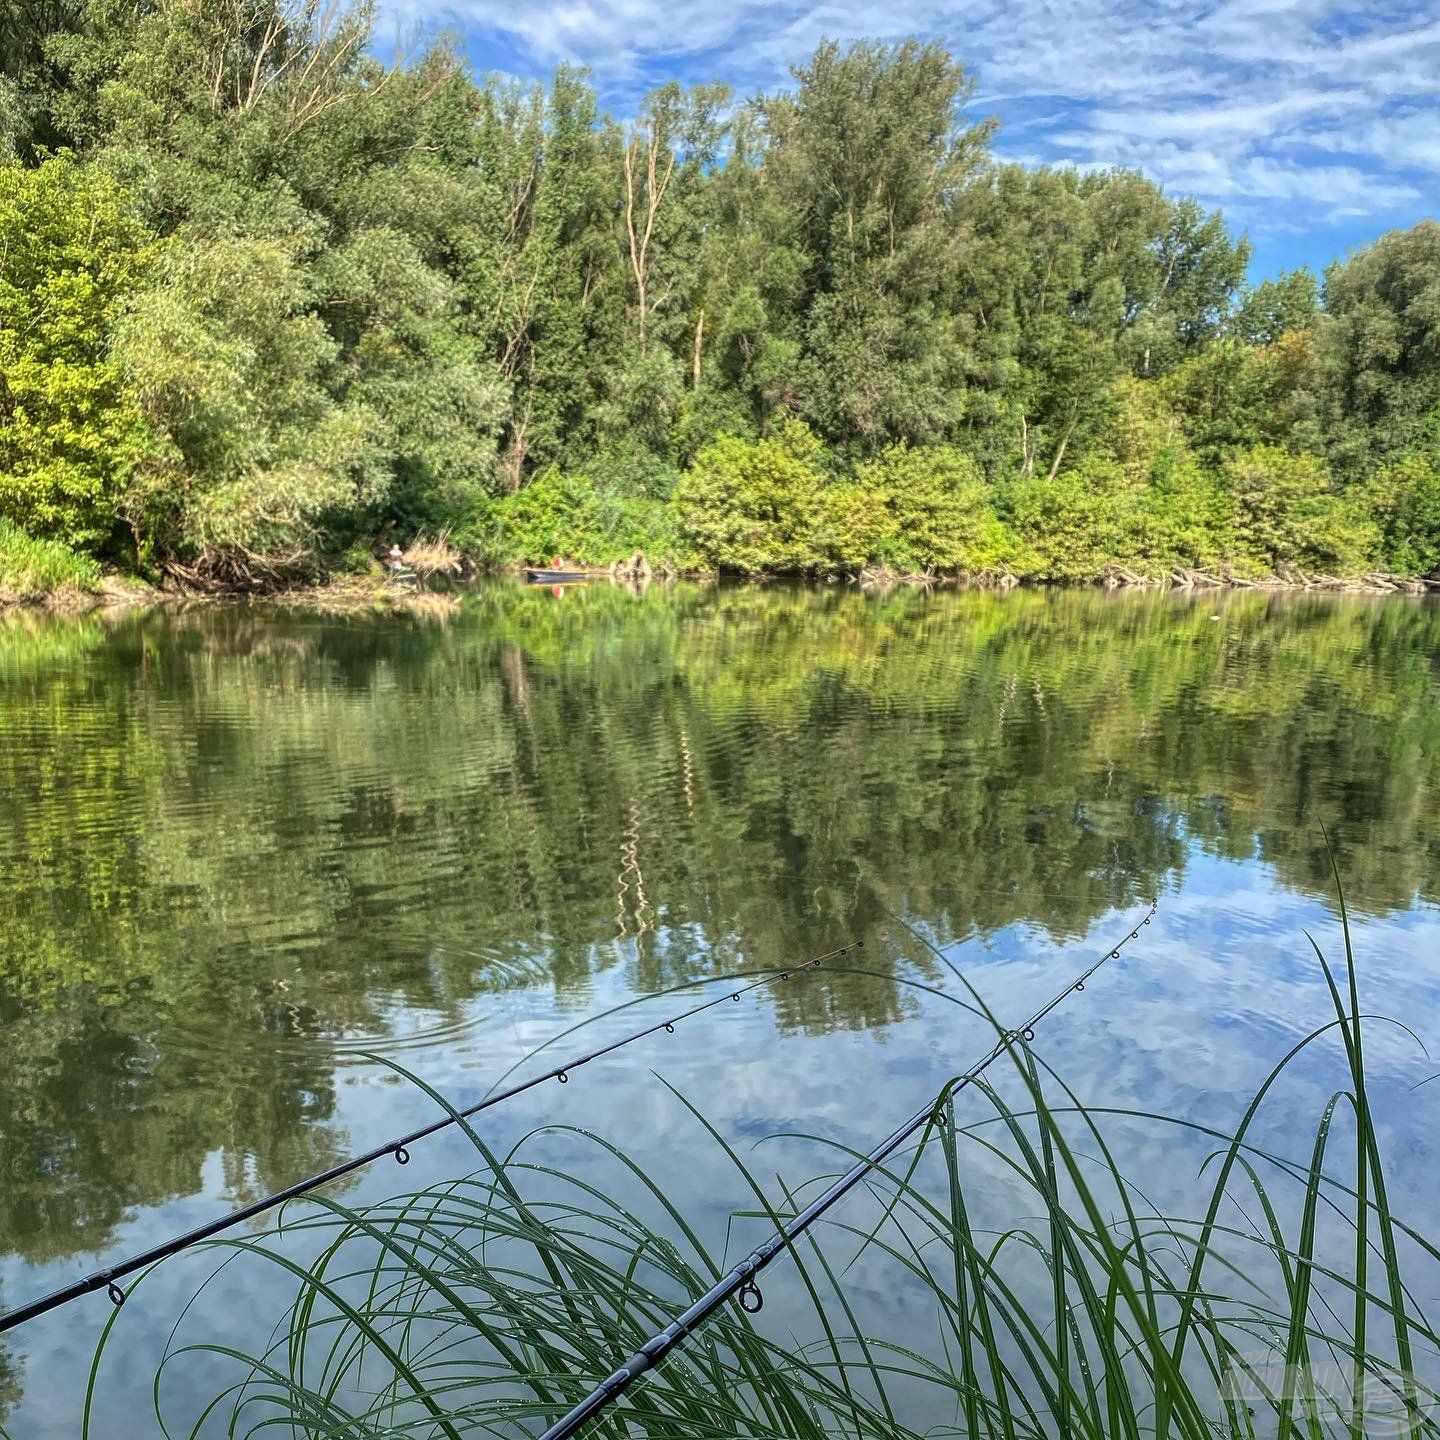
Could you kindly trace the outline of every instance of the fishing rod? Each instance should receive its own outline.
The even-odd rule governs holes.
[[[1142,921],[1122,940],[1069,983],[1019,1027],[1002,1031],[992,1050],[944,1091],[942,1098],[920,1109],[754,1250],[667,1325],[642,1344],[629,1359],[541,1435],[538,1440],[567,1440],[618,1398],[636,1380],[657,1366],[732,1295],[747,1314],[758,1313],[764,1300],[754,1278],[921,1127],[934,1119],[943,1124],[942,1107],[959,1091],[967,1087],[1018,1040],[1032,1041],[1037,1027],[1072,993],[1084,990],[1085,982],[1150,925],[1159,903],[1156,898]]]
[[[662,1031],[672,1034],[678,1024],[728,1001],[738,1002],[744,995],[760,987],[784,981],[865,946],[861,938],[795,966],[775,969],[749,984],[692,1007],[514,1085],[486,1096],[480,1101],[313,1175],[18,1307],[0,1313],[0,1334],[103,1288],[116,1308],[123,1304],[128,1294],[119,1282],[134,1273],[360,1169],[389,1154],[402,1166],[410,1162],[409,1146],[551,1080],[566,1085],[571,1072],[642,1039]],[[687,982],[696,985],[737,979],[724,976]]]

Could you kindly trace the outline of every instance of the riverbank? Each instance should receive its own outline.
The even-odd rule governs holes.
[[[1414,577],[1376,572],[1348,577],[1306,573],[1295,569],[1282,574],[1243,575],[1178,569],[1165,575],[1146,575],[1116,566],[1091,579],[1067,580],[989,572],[977,575],[961,574],[902,573],[883,567],[868,567],[854,578],[867,588],[885,588],[893,585],[971,587],[1005,590],[1024,585],[1069,588],[1129,589],[1197,591],[1208,590],[1296,590],[1362,594],[1415,594],[1440,593],[1440,577]]]
[[[521,578],[525,567],[467,568],[464,574],[410,576],[399,581],[382,576],[333,575],[313,582],[243,590],[158,587],[137,578],[108,573],[89,586],[68,582],[53,587],[23,592],[0,585],[0,611],[26,609],[62,614],[150,605],[278,603],[333,613],[372,611],[438,614],[457,606],[462,588],[479,577]],[[899,571],[869,566],[857,574],[815,576],[772,574],[736,577],[754,585],[796,580],[857,585],[868,592],[899,588],[1008,590],[1022,588],[1126,590],[1319,592],[1382,596],[1440,594],[1440,578],[1373,573],[1351,578],[1295,572],[1282,576],[1213,575],[1201,572],[1178,572],[1165,576],[1145,576],[1117,568],[1089,581],[1061,581],[1006,573],[973,575]],[[636,571],[613,567],[585,571],[588,581],[636,587],[676,580],[716,582],[715,572]]]
[[[366,577],[339,576],[305,585],[280,586],[247,592],[219,589],[199,590],[158,587],[131,577],[107,575],[92,585],[63,584],[52,588],[21,592],[0,587],[0,612],[24,610],[55,614],[80,614],[98,610],[125,610],[145,606],[204,606],[255,602],[284,603],[328,612],[399,611],[438,613],[459,605],[457,594]]]
[[[119,609],[157,602],[172,597],[143,581],[107,574],[90,583],[66,582],[49,587],[22,589],[0,583],[0,611],[12,609],[31,609],[59,614],[80,613],[99,608]]]

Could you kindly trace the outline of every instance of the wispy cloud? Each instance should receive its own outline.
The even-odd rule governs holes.
[[[1440,199],[1440,23],[1431,0],[1395,0],[1381,7],[1350,0],[1094,0],[883,0],[559,0],[508,0],[388,0],[392,13],[455,27],[482,68],[497,51],[506,68],[543,70],[562,60],[589,65],[606,95],[623,108],[659,77],[725,79],[741,93],[772,88],[824,38],[927,36],[945,41],[978,77],[978,106],[1011,124],[1016,155],[1088,166],[1139,165],[1172,188],[1194,194],[1258,231],[1293,232],[1299,223],[1319,229],[1364,217],[1376,230],[1434,212]]]

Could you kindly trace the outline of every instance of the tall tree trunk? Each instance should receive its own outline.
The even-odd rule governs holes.
[[[1049,470],[1048,478],[1053,481],[1057,474],[1076,425],[1078,413],[1078,404],[1072,408],[1072,414]]]
[[[643,181],[637,181],[635,160],[641,140],[638,131],[625,144],[623,159],[625,187],[625,223],[631,268],[636,287],[640,344],[645,344],[648,309],[648,270],[649,250],[658,213],[673,175],[676,157],[673,150],[666,149],[666,161],[662,174],[659,165],[660,138],[653,125],[645,135],[645,175]],[[643,219],[637,216],[643,188]]]

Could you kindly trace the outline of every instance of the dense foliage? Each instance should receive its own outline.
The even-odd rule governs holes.
[[[94,559],[76,552],[59,542],[35,538],[6,520],[0,519],[0,598],[25,599],[52,594],[64,586],[83,591],[93,588],[100,577],[100,568]]]
[[[1116,565],[1155,575],[1180,565],[1233,572],[1430,570],[1440,562],[1440,224],[1387,235],[1316,281],[1305,270],[1246,287],[1248,248],[1215,215],[1131,172],[1082,173],[995,163],[988,124],[968,121],[969,77],[938,45],[823,45],[786,91],[738,104],[720,87],[663,85],[623,124],[603,114],[585,77],[563,67],[546,88],[472,77],[444,43],[390,66],[370,50],[369,13],[308,0],[34,0],[0,19],[0,515],[34,535],[122,565],[220,580],[314,569],[360,542],[444,526],[478,557],[607,559],[638,547],[686,565],[740,570],[846,571],[867,564],[1084,578]]]

